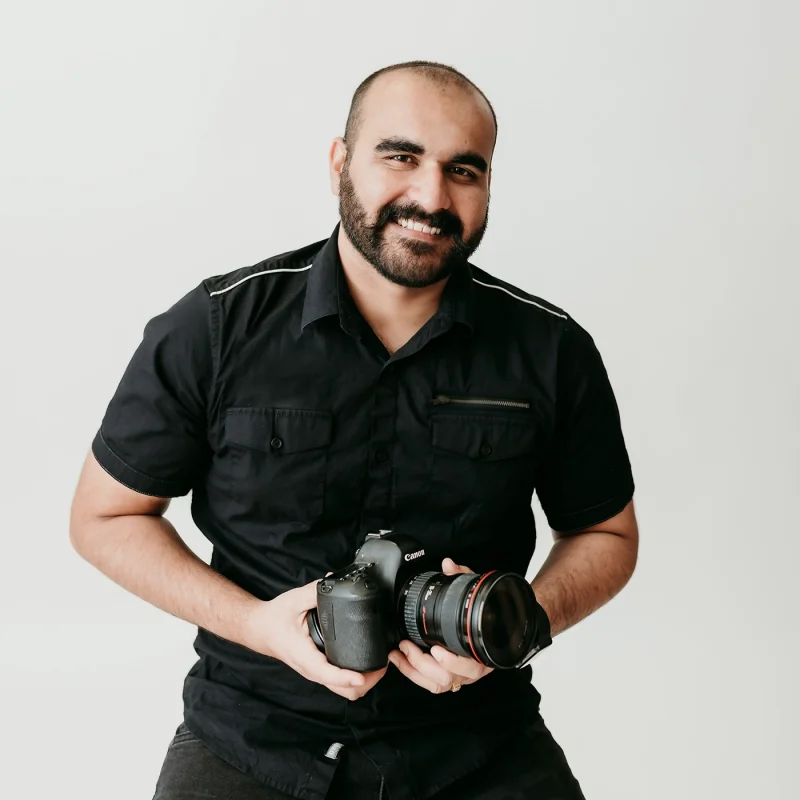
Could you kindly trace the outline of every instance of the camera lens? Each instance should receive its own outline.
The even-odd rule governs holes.
[[[438,572],[424,572],[410,579],[403,588],[399,598],[401,619],[409,639],[419,645],[427,647],[438,644],[455,653],[473,658],[486,666],[497,668],[515,668],[522,664],[532,646],[536,632],[534,623],[535,603],[532,589],[525,579],[513,573],[493,571],[480,575],[468,574],[448,575]]]

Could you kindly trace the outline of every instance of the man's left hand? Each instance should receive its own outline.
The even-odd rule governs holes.
[[[399,649],[392,650],[389,655],[389,659],[401,673],[421,687],[435,694],[459,688],[476,681],[493,671],[490,667],[483,666],[474,659],[457,655],[438,645],[433,645],[429,655],[410,640],[404,640],[399,643]],[[460,574],[474,574],[469,568],[455,564],[452,559],[446,558],[442,564],[442,570],[446,575]]]

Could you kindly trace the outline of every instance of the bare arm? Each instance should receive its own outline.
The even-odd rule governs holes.
[[[257,599],[211,569],[186,546],[170,522],[163,517],[170,501],[141,494],[125,487],[106,473],[90,452],[84,464],[72,505],[70,521],[70,540],[79,554],[115,582],[144,600],[173,615],[210,631],[221,637],[246,646],[246,623],[249,614],[258,603]]]
[[[532,583],[538,601],[544,608],[550,620],[552,636],[576,624],[606,603],[623,588],[630,578],[636,565],[638,549],[638,529],[632,500],[621,512],[605,522],[574,533],[553,532],[555,541],[547,558]]]
[[[150,497],[127,488],[106,473],[91,452],[86,459],[72,505],[70,524],[70,539],[77,552],[115,582],[162,610],[254,651],[280,660],[307,679],[323,685],[335,693],[352,700],[362,696],[385,674],[385,669],[364,675],[332,666],[312,642],[305,621],[307,611],[316,606],[316,581],[288,591],[269,601],[261,601],[210,568],[189,549],[163,515],[170,500]]]

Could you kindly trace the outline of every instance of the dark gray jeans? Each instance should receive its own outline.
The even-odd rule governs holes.
[[[516,737],[514,744],[491,764],[460,779],[430,800],[585,800],[577,781],[573,776],[561,749],[542,722]],[[290,795],[265,786],[225,762],[214,754],[181,723],[168,749],[153,800],[290,800]],[[345,748],[326,800],[390,800],[378,769],[355,748]]]

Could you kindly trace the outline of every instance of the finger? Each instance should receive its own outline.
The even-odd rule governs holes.
[[[390,655],[390,660],[403,675],[417,685],[435,694],[438,694],[444,691],[443,687],[435,681],[431,680],[423,675],[411,665],[407,657],[400,650],[394,650]]]
[[[455,574],[474,574],[472,570],[465,566],[456,564],[451,558],[445,558],[442,563],[442,571],[446,574],[450,575]]]
[[[297,588],[286,593],[287,597],[287,602],[291,603],[291,610],[300,614],[317,607],[317,585],[319,581],[315,580],[303,586]]]
[[[385,674],[388,669],[388,665],[378,670],[364,673],[361,673],[365,679],[366,682],[368,683],[373,680],[376,682]]]
[[[374,687],[374,685],[384,676],[389,666],[380,670],[369,673],[364,673],[366,681],[362,687],[348,688],[347,689],[334,686],[325,686],[331,691],[349,700],[353,701],[363,696]]]
[[[325,688],[334,693],[348,700],[353,701],[359,699],[363,694],[363,690],[354,688],[348,689],[343,689],[338,687],[325,685]]]
[[[443,667],[430,655],[424,652],[416,645],[409,641],[405,640],[400,643],[399,648],[414,669],[418,671],[425,678],[437,684],[443,688],[448,688],[453,682],[453,675]]]
[[[457,655],[436,644],[431,650],[432,657],[446,670],[460,677],[466,678],[472,681],[478,680],[491,670],[473,659]]]
[[[363,687],[367,679],[362,674],[351,670],[342,669],[328,662],[326,656],[317,649],[312,642],[311,649],[302,654],[302,660],[297,662],[305,676],[315,682],[330,686],[349,687]]]
[[[377,682],[383,678],[388,669],[388,663],[386,667],[378,671],[368,673],[364,673],[365,681],[364,686],[360,688],[360,692],[364,693],[373,687]]]
[[[315,580],[292,591],[291,596],[293,608],[297,613],[301,613],[317,607],[317,586],[321,579],[315,579]],[[333,573],[328,572],[325,578]]]

